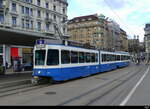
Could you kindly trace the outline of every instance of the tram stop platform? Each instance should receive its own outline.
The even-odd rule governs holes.
[[[16,81],[22,81],[27,80],[31,80],[32,76],[32,71],[28,71],[16,72],[7,72],[9,71],[5,72],[5,74],[4,75],[0,75],[0,84],[6,83],[10,83]]]

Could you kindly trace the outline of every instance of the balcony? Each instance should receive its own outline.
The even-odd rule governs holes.
[[[56,33],[53,31],[43,30],[42,33],[48,35],[54,35]]]

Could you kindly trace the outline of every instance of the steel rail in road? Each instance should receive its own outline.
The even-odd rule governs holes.
[[[90,105],[97,101],[98,100],[102,99],[103,97],[117,88],[122,85],[127,81],[131,79],[140,73],[142,73],[140,72],[144,69],[141,68],[139,69],[133,69],[130,71],[118,77],[117,77],[114,79],[110,81],[105,83],[102,85],[97,86],[97,87],[82,94],[78,96],[72,98],[59,104],[58,106],[66,105],[69,104],[69,105],[74,102],[77,101],[81,101],[79,100],[84,99],[84,97],[90,96],[90,94],[91,94],[97,91],[97,90],[101,90],[101,93],[99,94],[100,95],[94,98],[92,98],[84,103],[83,105]]]
[[[46,84],[36,85],[36,86],[32,84],[25,84],[23,85],[16,86],[14,87],[6,88],[2,90],[0,90],[0,97],[7,97],[8,96],[17,94],[26,92],[38,89],[43,88],[50,86],[50,84]]]

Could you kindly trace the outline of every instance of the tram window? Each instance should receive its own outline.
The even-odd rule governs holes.
[[[104,62],[104,54],[102,54],[101,56],[102,60],[101,58],[102,62]]]
[[[61,53],[61,60],[62,64],[70,64],[70,51],[62,50]]]
[[[116,61],[115,55],[112,55],[112,61]]]
[[[124,60],[126,60],[126,56],[124,56]]]
[[[110,54],[109,57],[109,61],[112,61],[113,59],[113,55]]]
[[[78,63],[78,52],[73,52],[72,50],[71,55],[71,63],[74,63],[72,64],[77,63]]]
[[[47,59],[47,65],[58,65],[59,63],[59,51],[57,50],[48,50]]]
[[[102,62],[106,62],[107,60],[107,55],[106,54],[102,54]]]
[[[120,61],[120,55],[117,55],[117,61]]]
[[[92,63],[96,62],[96,58],[95,53],[91,53],[91,62],[94,62]]]
[[[107,62],[111,61],[111,57],[108,53],[106,56],[107,57],[106,60]]]
[[[44,65],[45,60],[45,56],[46,52],[45,50],[36,50],[35,53],[35,65]]]
[[[79,63],[84,63],[85,61],[85,59],[84,52],[79,52]]]
[[[95,62],[98,62],[98,54],[96,52]]]
[[[123,58],[123,55],[121,55],[121,60],[125,60]]]
[[[90,53],[86,53],[86,61],[87,63],[91,62],[91,58]]]

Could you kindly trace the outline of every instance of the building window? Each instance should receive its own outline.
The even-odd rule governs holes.
[[[56,6],[54,4],[53,9],[55,12],[56,10]]]
[[[25,9],[23,5],[22,7],[22,14],[26,13],[25,12],[25,10],[23,9]]]
[[[17,26],[17,18],[16,17],[12,17],[12,26]]]
[[[4,15],[2,14],[0,14],[0,22],[3,23],[4,21]]]
[[[28,14],[29,16],[29,9],[30,8],[26,7],[26,12],[25,10],[27,16]]]
[[[66,28],[63,28],[63,33],[67,32],[66,31]]]
[[[63,10],[63,14],[67,13],[66,12],[64,7]]]
[[[49,3],[46,3],[46,8],[49,9]]]
[[[54,21],[56,21],[56,15],[54,15]]]
[[[46,17],[48,20],[49,16],[49,13],[46,13]]]
[[[41,31],[41,22],[39,22],[37,23],[38,29],[38,31]]]
[[[29,29],[30,27],[29,20],[26,20],[26,28]]]
[[[16,10],[16,3],[12,3],[12,11],[16,12],[17,8]]]
[[[46,25],[46,31],[49,31],[49,26],[51,25],[47,24]]]
[[[30,12],[31,16],[33,16],[33,9],[31,7]]]
[[[37,5],[40,6],[41,5],[41,1],[39,0],[37,0]]]
[[[24,21],[24,19],[22,19],[22,28],[25,28]]]
[[[3,0],[0,0],[0,8],[3,8]]]
[[[37,12],[38,17],[41,17],[41,11],[39,9]]]
[[[31,21],[31,29],[33,29],[33,21]]]

